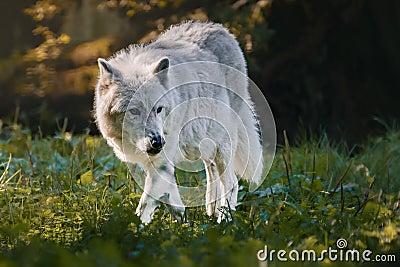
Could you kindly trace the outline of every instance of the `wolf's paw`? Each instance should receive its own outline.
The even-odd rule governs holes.
[[[164,203],[166,203],[166,207],[169,212],[170,213],[173,220],[180,222],[184,222],[184,217],[185,207],[182,206],[178,206],[171,204],[170,194],[168,193],[164,193],[162,197],[159,199]]]
[[[149,197],[141,199],[135,213],[140,219],[143,223],[150,223],[152,219],[153,214],[158,205],[158,202],[155,200]]]
[[[218,211],[219,215],[218,213],[217,223],[221,223],[222,221],[231,222],[233,219],[233,213],[235,210],[236,209],[231,209],[228,207],[222,206]]]
[[[149,223],[151,222],[154,211],[155,210],[144,209],[140,211],[137,210],[136,213],[136,215],[139,216],[142,223]]]
[[[221,207],[220,201],[213,201],[211,202],[206,204],[206,214],[211,217],[211,216],[215,215],[217,218],[219,215],[219,210]]]
[[[184,215],[185,211],[185,207],[183,207],[167,205],[167,208],[170,213],[173,220],[182,223],[186,222],[185,221]]]

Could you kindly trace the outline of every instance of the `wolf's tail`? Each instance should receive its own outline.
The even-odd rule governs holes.
[[[262,145],[261,132],[259,124],[252,107],[247,106],[242,108],[240,112],[240,116],[242,119],[242,124],[239,128],[238,133],[238,141],[237,148],[234,160],[234,168],[236,173],[249,182],[249,190],[254,191],[261,184],[263,179],[262,175],[263,165],[263,150]]]

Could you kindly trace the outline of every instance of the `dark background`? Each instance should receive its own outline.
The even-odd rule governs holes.
[[[236,35],[244,50],[249,64],[249,75],[263,91],[273,111],[280,140],[284,129],[292,140],[305,134],[318,136],[325,131],[330,138],[355,143],[361,142],[369,136],[384,133],[386,124],[391,125],[399,118],[400,76],[400,2],[395,0],[376,1],[370,0],[348,0],[324,1],[320,0],[230,1],[120,1],[84,0],[62,1],[52,0],[36,1],[0,1],[0,28],[2,39],[0,46],[0,117],[5,125],[16,121],[36,132],[40,129],[44,134],[53,134],[64,122],[64,118],[68,118],[67,130],[79,133],[89,128],[94,135],[98,133],[91,117],[93,91],[97,74],[96,57],[106,57],[130,43],[149,42],[170,25],[186,19],[210,20],[222,23]],[[31,32],[39,26],[47,26],[50,32],[35,34]],[[63,33],[69,38],[60,38]]]

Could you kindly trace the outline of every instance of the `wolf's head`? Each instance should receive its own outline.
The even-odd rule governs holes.
[[[99,77],[95,93],[95,116],[97,125],[103,136],[121,160],[127,160],[127,154],[145,154],[153,156],[159,153],[163,148],[165,141],[165,134],[163,130],[163,123],[170,106],[167,100],[163,95],[167,90],[165,85],[167,80],[168,75],[169,59],[165,57],[153,63],[143,64],[136,64],[132,60],[124,61],[113,58],[108,61],[103,59],[98,59],[99,73]]]

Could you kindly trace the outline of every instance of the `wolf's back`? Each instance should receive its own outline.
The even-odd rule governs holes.
[[[152,45],[156,47],[160,45],[162,47],[164,42],[173,43],[178,43],[183,45],[185,44],[189,46],[194,44],[200,50],[211,52],[217,60],[217,62],[234,68],[247,75],[246,63],[242,52],[234,36],[225,28],[222,25],[214,23],[206,23],[189,21],[170,28],[162,34],[159,37]],[[206,58],[200,58],[197,60],[210,60]]]

